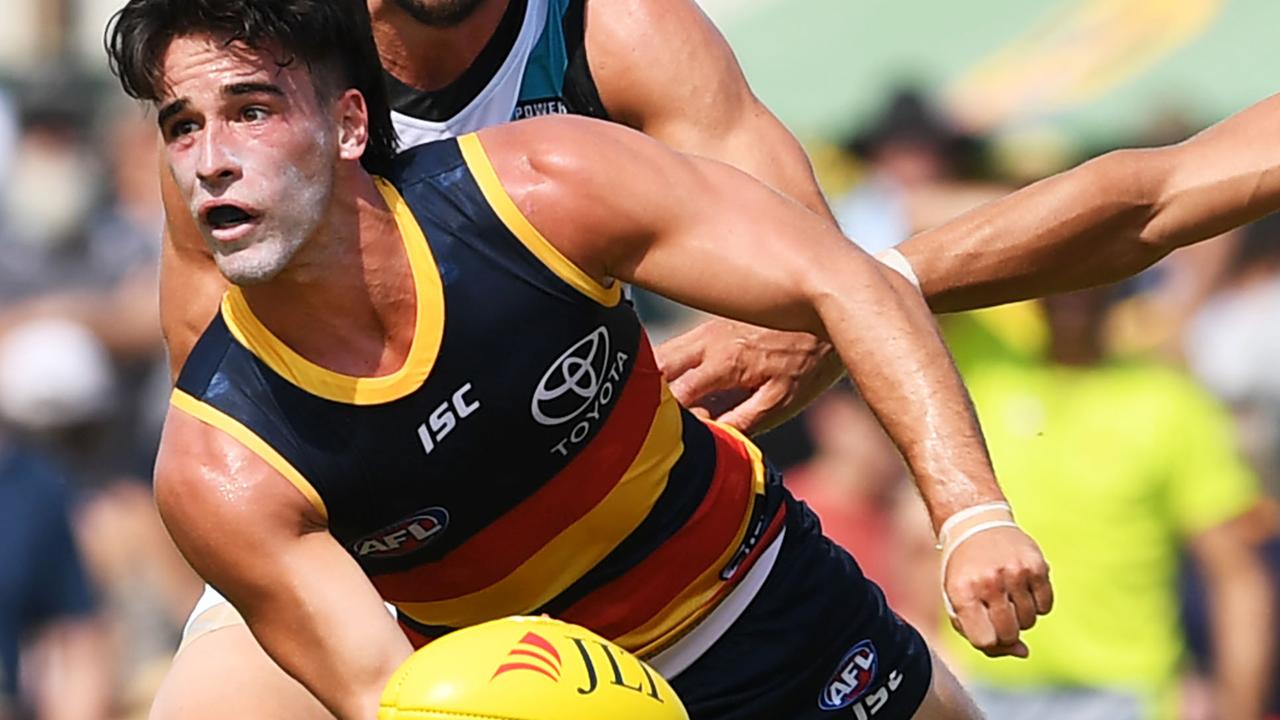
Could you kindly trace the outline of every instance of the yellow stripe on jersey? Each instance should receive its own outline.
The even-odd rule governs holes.
[[[414,620],[428,625],[465,626],[506,615],[529,612],[545,604],[570,586],[600,562],[637,528],[648,515],[666,487],[671,470],[684,451],[680,407],[663,383],[663,399],[655,415],[641,450],[622,478],[606,497],[585,515],[558,535],[504,579],[479,591],[447,600],[419,603],[396,603],[397,607]]]
[[[250,429],[229,415],[179,389],[174,389],[171,398],[172,406],[202,422],[226,433],[267,463],[293,485],[327,521],[328,515],[324,501],[308,480],[284,457]]]
[[[602,285],[570,261],[535,228],[519,209],[503,187],[477,135],[473,133],[459,137],[457,141],[465,162],[479,186],[486,200],[508,229],[545,265],[560,278],[582,293],[604,306],[614,307],[621,299],[621,284],[616,282],[608,287]]]
[[[690,630],[715,607],[711,602],[725,584],[718,574],[733,560],[748,532],[752,513],[746,512],[734,542],[727,546],[719,558],[678,596],[648,622],[612,641],[642,657],[647,657],[664,649]],[[736,429],[722,423],[713,423],[741,441],[751,459],[753,479],[753,495],[762,495],[765,491],[766,472],[762,454],[756,445]]]
[[[360,405],[380,404],[402,398],[420,387],[432,369],[442,341],[445,317],[443,286],[435,261],[423,232],[408,205],[393,186],[383,178],[374,178],[377,187],[394,217],[404,245],[416,291],[416,318],[412,343],[404,364],[393,373],[374,377],[351,376],[324,368],[303,357],[276,337],[254,314],[240,289],[233,285],[223,297],[222,313],[229,330],[237,340],[279,375],[306,392],[332,401]]]

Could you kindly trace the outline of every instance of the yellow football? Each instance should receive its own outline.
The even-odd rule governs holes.
[[[581,627],[542,617],[511,617],[477,625],[448,634],[416,652],[395,672],[383,693],[377,720],[688,720],[688,715],[674,691],[656,671],[623,649]]]

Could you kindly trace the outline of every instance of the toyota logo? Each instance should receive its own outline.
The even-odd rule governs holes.
[[[550,426],[560,425],[573,419],[586,409],[598,392],[604,379],[610,348],[609,335],[606,326],[600,326],[567,350],[554,362],[542,378],[534,392],[531,407],[533,417],[540,424]]]

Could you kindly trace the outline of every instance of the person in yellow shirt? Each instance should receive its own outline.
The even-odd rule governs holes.
[[[1229,416],[1207,393],[1177,371],[1149,363],[1108,361],[1102,352],[1101,331],[1109,293],[1103,288],[1052,298],[1044,302],[1050,333],[1049,362],[994,362],[969,368],[968,381],[997,468],[1020,523],[1039,540],[1052,569],[1058,601],[1054,612],[1028,633],[1031,658],[1019,663],[988,659],[948,638],[955,665],[972,683],[977,699],[992,720],[1035,718],[1039,720],[1165,720],[1177,717],[1177,686],[1185,648],[1179,627],[1176,583],[1179,553],[1186,548],[1202,568],[1208,583],[1217,663],[1214,673],[1219,717],[1240,720],[1260,719],[1270,676],[1272,589],[1255,547],[1264,520],[1256,480],[1235,450]]]

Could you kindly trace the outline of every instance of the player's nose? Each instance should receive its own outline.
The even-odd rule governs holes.
[[[240,164],[226,142],[226,136],[215,126],[210,125],[201,135],[196,172],[199,181],[210,190],[218,190],[240,178],[241,174]]]

